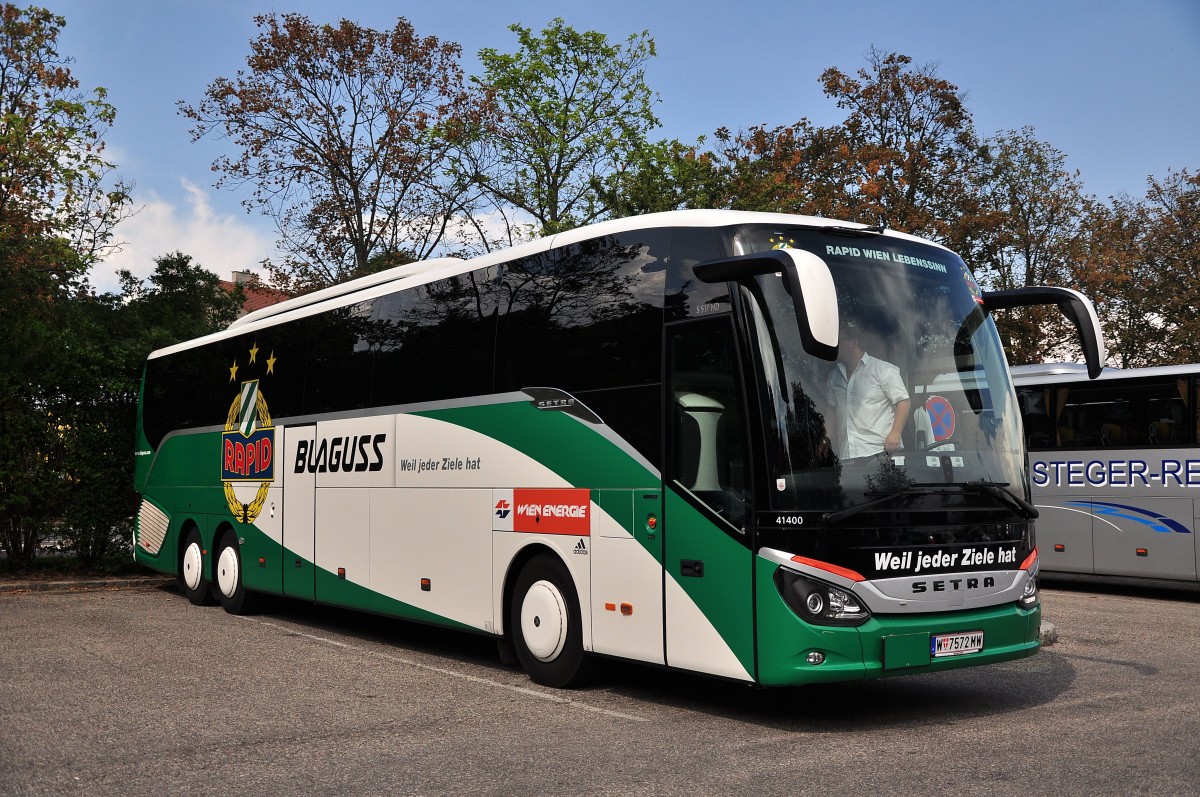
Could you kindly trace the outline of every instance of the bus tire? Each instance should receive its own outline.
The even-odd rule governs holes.
[[[231,614],[237,615],[249,613],[252,607],[252,601],[245,588],[242,576],[242,560],[237,535],[233,529],[226,529],[218,544],[215,565],[214,593],[224,609]]]
[[[209,583],[204,571],[204,553],[201,536],[197,528],[191,527],[185,536],[179,559],[177,575],[177,583],[180,590],[191,603],[198,606],[210,605],[214,602]]]
[[[513,645],[520,664],[534,682],[546,686],[558,688],[577,686],[584,682],[591,668],[582,646],[582,625],[579,604],[569,572],[558,558],[550,554],[543,554],[528,562],[518,576],[510,605],[509,620]]]

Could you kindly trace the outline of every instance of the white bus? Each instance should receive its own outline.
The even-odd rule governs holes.
[[[1104,370],[1096,380],[1089,379],[1082,366],[1070,364],[1016,366],[1012,369],[1024,422],[1034,500],[1041,514],[1038,529],[1042,571],[1061,578],[1113,578],[1159,585],[1200,587],[1196,528],[1200,510],[1200,365]]]

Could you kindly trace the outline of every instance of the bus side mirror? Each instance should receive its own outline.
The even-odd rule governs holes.
[[[1082,347],[1090,379],[1100,376],[1107,354],[1098,317],[1091,301],[1080,292],[1067,288],[1043,286],[1036,286],[1009,290],[982,292],[983,304],[989,311],[1002,309],[1051,304],[1056,305],[1060,311],[1075,327]]]
[[[829,267],[822,258],[806,250],[794,249],[780,249],[704,262],[693,267],[693,271],[698,280],[705,283],[748,282],[755,277],[767,274],[780,274],[793,301],[798,328],[805,351],[814,356],[827,361],[834,361],[837,355],[839,319],[836,291]]]

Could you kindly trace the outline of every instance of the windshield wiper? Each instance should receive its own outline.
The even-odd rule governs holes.
[[[917,486],[885,495],[850,507],[840,511],[826,513],[822,517],[823,523],[834,524],[865,511],[888,503],[898,498],[937,495],[985,494],[996,498],[1027,519],[1038,518],[1040,513],[1034,505],[1005,489],[1007,483],[981,482],[966,483],[931,486]]]
[[[898,498],[942,494],[948,494],[945,489],[928,487],[920,487],[902,490],[852,506],[843,510],[827,513],[822,516],[822,521],[826,523],[836,523],[858,514],[863,511],[888,503]]]
[[[883,234],[886,230],[886,226],[882,224],[873,226],[863,227],[825,226],[820,228],[822,232],[837,235],[853,237],[875,237]]]
[[[961,485],[965,491],[976,493],[985,493],[999,499],[1027,519],[1034,519],[1040,516],[1039,510],[1032,504],[1006,489],[1007,484],[1003,483],[981,482],[971,482]]]

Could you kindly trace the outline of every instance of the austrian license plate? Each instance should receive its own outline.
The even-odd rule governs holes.
[[[949,634],[939,634],[931,636],[931,656],[936,657],[954,656],[978,652],[983,649],[983,641],[984,637],[983,630]]]

